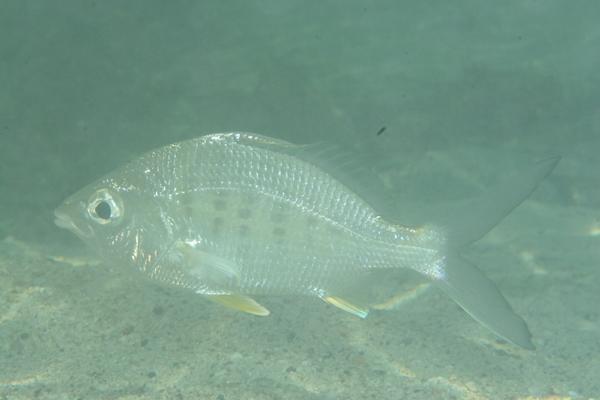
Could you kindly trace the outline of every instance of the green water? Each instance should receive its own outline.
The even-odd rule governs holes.
[[[0,2],[0,352],[0,399],[487,399],[598,398],[600,394],[600,193],[598,175],[600,162],[600,3],[592,1],[428,1],[55,1],[4,0]],[[273,316],[258,318],[230,311],[183,291],[162,287],[118,266],[98,263],[76,238],[53,224],[53,209],[70,193],[151,148],[210,132],[252,131],[300,143],[338,142],[368,155],[360,162],[377,168],[380,177],[399,204],[442,203],[478,193],[495,180],[549,154],[563,155],[559,166],[534,195],[466,253],[495,282],[531,328],[537,351],[526,351],[499,341],[436,289],[427,290],[392,312],[374,312],[363,321],[312,298],[264,298]]]

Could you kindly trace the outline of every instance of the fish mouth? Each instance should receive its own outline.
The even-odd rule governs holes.
[[[56,209],[54,213],[55,214],[55,218],[54,222],[58,227],[66,229],[72,232],[76,235],[84,239],[92,237],[92,231],[88,228],[87,232],[86,232],[74,223],[72,219],[66,214]]]

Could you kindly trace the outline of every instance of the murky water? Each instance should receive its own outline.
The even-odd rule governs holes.
[[[0,398],[13,399],[516,399],[590,399],[600,395],[600,272],[600,192],[598,184],[600,161],[599,5],[594,2],[482,2],[238,1],[168,2],[70,1],[56,2],[8,0],[0,4],[0,348]],[[402,204],[441,203],[475,195],[498,179],[552,153],[564,156],[559,166],[532,197],[465,253],[495,282],[531,328],[537,351],[527,351],[499,341],[436,289],[420,290],[394,311],[374,312],[364,321],[310,298],[261,298],[273,313],[266,319],[233,312],[186,292],[163,287],[119,266],[102,264],[72,236],[54,226],[52,211],[66,195],[151,148],[203,134],[238,130],[253,131],[299,143],[339,142],[364,154],[363,165],[374,168],[402,211]],[[408,223],[428,222],[406,211]]]

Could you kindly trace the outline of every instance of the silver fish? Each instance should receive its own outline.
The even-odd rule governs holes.
[[[353,301],[352,291],[374,270],[412,269],[427,277],[444,290],[471,315],[501,337],[525,348],[533,348],[528,328],[492,283],[475,268],[457,257],[457,248],[480,237],[528,195],[557,162],[556,158],[545,160],[521,177],[512,195],[499,194],[506,199],[497,207],[482,207],[480,212],[466,228],[456,234],[457,241],[453,241],[452,231],[431,226],[413,228],[388,222],[349,188],[313,163],[300,156],[302,147],[283,141],[251,133],[213,134],[166,146],[148,153],[111,173],[69,197],[55,212],[56,224],[73,232],[110,262],[134,267],[153,279],[188,289],[226,306],[261,316],[269,315],[269,310],[250,296],[276,294],[314,296],[364,319],[374,305]]]

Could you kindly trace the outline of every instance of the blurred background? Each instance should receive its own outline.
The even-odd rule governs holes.
[[[600,364],[598,270],[600,134],[600,3],[552,1],[276,1],[42,1],[4,0],[0,1],[0,275],[0,393],[6,398],[101,398],[314,399],[387,398],[591,398],[599,395]],[[69,194],[150,149],[211,132],[251,131],[299,143],[338,142],[368,154],[365,160],[378,168],[382,181],[399,201],[443,201],[478,192],[491,182],[547,155],[563,155],[560,166],[527,203],[471,251],[473,258],[499,284],[520,314],[530,321],[539,350],[533,356],[498,343],[435,291],[399,310],[359,322],[315,302],[277,301],[278,316],[266,322],[228,313],[186,294],[175,293],[123,274],[120,268],[62,257],[69,252],[89,257],[76,239],[53,225],[53,209]]]

